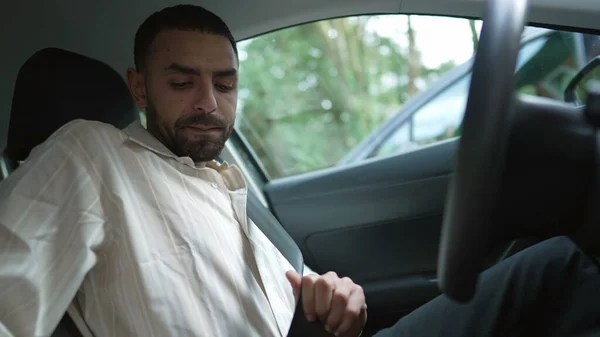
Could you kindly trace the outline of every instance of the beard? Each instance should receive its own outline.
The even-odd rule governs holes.
[[[159,117],[162,116],[156,110],[153,105],[149,103],[146,110],[147,118],[147,127],[148,131],[160,140],[171,152],[180,157],[189,156],[195,163],[211,161],[217,158],[224,148],[226,142],[230,136],[233,130],[234,121],[229,121],[225,118],[219,115],[213,114],[192,114],[179,118],[172,127]],[[222,129],[222,132],[217,136],[200,136],[192,138],[186,136],[184,132],[186,128],[200,125],[208,125]]]

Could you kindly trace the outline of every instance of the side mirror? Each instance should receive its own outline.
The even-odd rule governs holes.
[[[574,103],[578,105],[582,105],[586,104],[588,92],[596,92],[600,91],[600,56],[593,59],[574,76],[565,90],[564,94],[564,98],[566,102]]]

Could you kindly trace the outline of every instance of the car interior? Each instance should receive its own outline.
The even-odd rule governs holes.
[[[596,32],[600,31],[600,7],[592,1],[524,0],[496,1],[418,0],[252,1],[239,2],[226,0],[199,3],[223,17],[239,40],[297,24],[327,18],[370,13],[404,13],[484,18],[484,29],[475,61],[462,137],[416,151],[271,181],[263,175],[242,135],[233,135],[220,159],[238,164],[252,181],[247,213],[299,272],[304,263],[318,273],[333,270],[363,286],[369,307],[369,321],[362,336],[370,336],[443,292],[459,301],[467,301],[475,290],[477,274],[497,262],[541,240],[556,235],[571,235],[581,247],[596,255],[598,233],[596,204],[600,185],[598,132],[600,107],[597,95],[590,94],[585,105],[524,96],[513,97],[511,72],[516,61],[521,32],[525,23]],[[59,3],[38,1],[31,6],[15,1],[2,4],[1,19],[7,29],[0,30],[0,41],[10,47],[0,68],[1,130],[6,136],[2,161],[3,176],[10,174],[34,147],[67,122],[79,118],[101,121],[122,128],[139,117],[124,81],[124,71],[132,62],[132,37],[140,22],[154,11],[177,3],[170,1],[99,2],[67,0]],[[80,336],[76,325],[66,313],[53,337]],[[319,327],[295,321],[295,332],[319,336]]]

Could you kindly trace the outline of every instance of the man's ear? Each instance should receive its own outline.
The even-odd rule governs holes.
[[[136,105],[141,109],[146,109],[147,105],[147,97],[145,81],[144,74],[140,72],[133,68],[127,68],[127,80],[129,89],[132,96]]]

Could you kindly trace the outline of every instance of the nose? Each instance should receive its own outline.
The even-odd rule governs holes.
[[[196,95],[196,99],[194,105],[195,110],[199,112],[206,113],[210,113],[214,112],[217,108],[217,101],[215,95],[215,90],[211,80],[209,83],[203,83],[203,85],[199,86]]]

